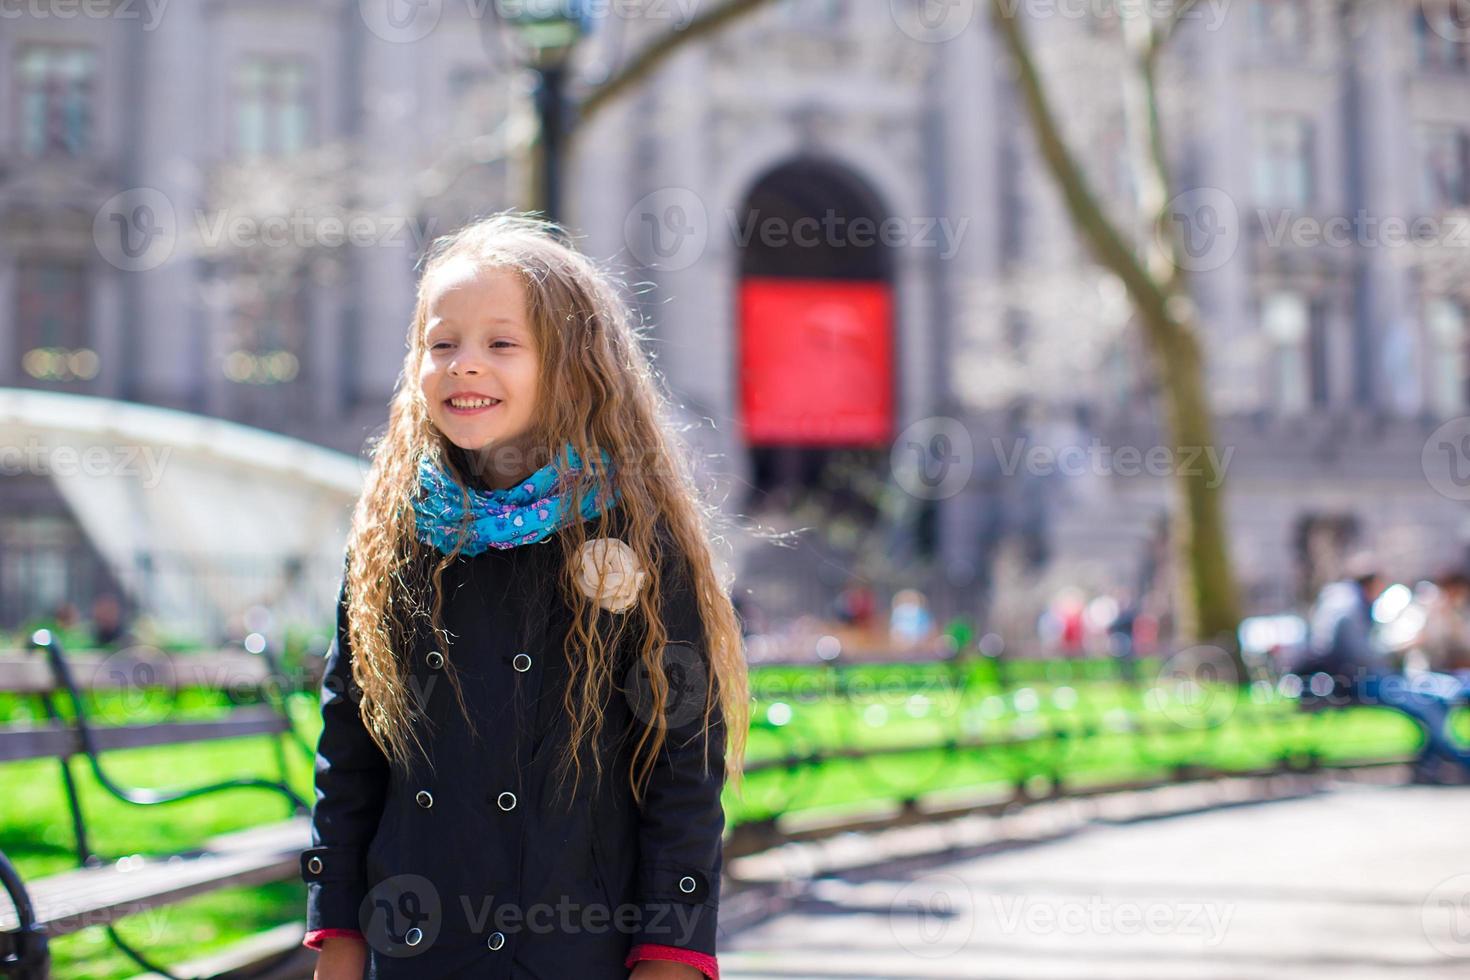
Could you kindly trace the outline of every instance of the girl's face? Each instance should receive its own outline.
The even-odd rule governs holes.
[[[495,450],[496,469],[507,466],[498,449],[515,446],[525,453],[531,449],[518,441],[529,431],[536,407],[539,383],[539,356],[528,320],[525,289],[518,275],[510,269],[478,267],[468,259],[454,259],[436,271],[428,284],[425,353],[421,364],[419,381],[432,423],[454,444],[472,453]],[[512,482],[533,467],[512,464],[496,483]]]

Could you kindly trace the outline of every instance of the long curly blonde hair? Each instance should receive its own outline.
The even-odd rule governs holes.
[[[545,448],[545,463],[555,448],[570,443],[584,462],[572,487],[572,508],[615,478],[623,538],[648,574],[634,612],[643,629],[639,657],[646,679],[643,733],[634,747],[628,779],[638,801],[666,738],[670,688],[662,654],[668,638],[661,618],[657,526],[662,523],[675,551],[685,559],[706,637],[708,664],[703,731],[726,740],[725,767],[731,786],[740,789],[749,711],[748,679],[739,624],[726,588],[717,575],[710,541],[723,517],[698,493],[687,449],[667,424],[668,403],[642,344],[641,327],[612,277],[561,239],[559,226],[533,216],[504,211],[474,221],[432,242],[423,258],[407,352],[393,395],[387,429],[371,448],[371,466],[354,512],[347,551],[346,598],[354,677],[365,727],[388,758],[406,768],[414,751],[423,753],[406,657],[416,621],[429,623],[461,710],[474,729],[441,627],[443,571],[459,553],[441,554],[416,539],[412,501],[418,490],[418,463],[426,456],[446,467],[465,490],[462,453],[433,426],[417,378],[426,349],[427,281],[447,261],[469,258],[482,268],[512,269],[524,285],[528,317],[540,357],[537,423],[526,444]],[[561,762],[562,777],[572,768],[581,780],[583,744],[598,745],[626,617],[609,614],[576,585],[577,555],[586,540],[607,536],[610,514],[605,506],[598,517],[565,527],[560,590],[573,614],[564,650],[573,672],[562,699],[573,733]],[[709,723],[716,703],[722,711],[723,727]],[[602,753],[592,752],[597,778],[603,776]],[[610,473],[599,450],[613,462]]]

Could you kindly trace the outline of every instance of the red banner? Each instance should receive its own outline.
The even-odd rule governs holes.
[[[739,290],[740,362],[743,432],[747,445],[792,444],[823,446],[879,445],[891,439],[893,407],[891,288],[878,282],[771,278],[746,278]]]

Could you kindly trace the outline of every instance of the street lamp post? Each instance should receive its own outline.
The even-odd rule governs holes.
[[[565,98],[565,65],[542,67],[538,72],[535,100],[539,124],[542,209],[550,220],[560,222],[562,218],[561,189],[562,150],[567,129],[567,106]]]
[[[588,31],[588,17],[582,0],[492,0],[487,26],[494,36],[487,39],[486,47],[501,64],[531,70],[536,77],[535,104],[538,120],[540,150],[539,171],[542,210],[551,221],[562,221],[562,152],[575,109],[568,104],[566,89],[571,53]]]

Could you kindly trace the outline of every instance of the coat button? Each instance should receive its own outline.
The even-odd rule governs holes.
[[[309,871],[313,874],[320,874],[323,869],[323,863],[320,857],[314,856],[308,860],[307,866]]]
[[[696,890],[697,883],[693,877],[686,875],[679,880],[678,885],[680,891],[687,894],[692,893]]]
[[[433,798],[431,793],[426,790],[420,790],[416,795],[415,799],[419,806],[427,809],[433,805]]]
[[[416,946],[422,941],[423,935],[421,930],[417,927],[412,927],[406,932],[404,940],[407,945],[412,946]]]
[[[438,651],[431,651],[426,656],[426,662],[430,669],[437,670],[441,669],[444,664],[444,657],[442,653]]]
[[[496,950],[501,949],[505,942],[505,935],[498,931],[491,934],[487,939],[487,945],[489,949]]]
[[[500,793],[497,799],[497,803],[500,808],[505,811],[509,811],[515,807],[517,800],[515,794],[508,791]]]
[[[532,659],[527,653],[519,653],[513,659],[513,666],[516,671],[521,672],[525,672],[529,670],[532,664]]]

